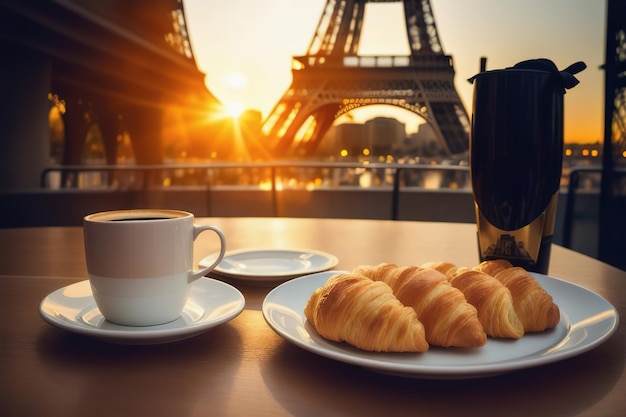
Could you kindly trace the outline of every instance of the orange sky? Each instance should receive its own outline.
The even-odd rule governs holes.
[[[453,56],[456,70],[455,85],[467,109],[471,113],[472,85],[465,81],[478,71],[481,55],[488,58],[488,69],[504,68],[523,60],[542,57],[552,59],[561,70],[576,61],[585,61],[588,68],[577,76],[581,83],[565,95],[565,141],[586,143],[601,141],[603,134],[603,73],[599,68],[604,61],[605,2],[600,0],[431,0],[439,34],[445,53]],[[305,54],[327,0],[185,0],[186,16],[194,53],[199,67],[207,76],[207,86],[223,103],[240,103],[243,107],[259,109],[266,117],[291,83],[291,56]],[[402,3],[371,3],[367,5],[359,54],[407,55],[409,49],[404,27]],[[355,114],[356,119],[387,115],[404,120],[410,133],[422,120],[411,113],[381,106],[364,115]]]

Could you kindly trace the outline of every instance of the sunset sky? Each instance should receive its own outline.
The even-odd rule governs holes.
[[[505,68],[525,59],[550,58],[561,70],[577,61],[584,61],[588,68],[577,76],[581,83],[565,94],[565,141],[585,143],[601,141],[603,134],[603,109],[604,73],[599,67],[604,63],[605,19],[605,0],[431,0],[439,36],[445,53],[453,56],[456,72],[455,85],[467,109],[471,113],[472,87],[466,80],[478,72],[480,57],[487,57],[487,69]],[[319,22],[326,0],[184,0],[185,12],[195,57],[200,70],[205,73],[207,87],[225,104],[237,103],[245,108],[258,109],[266,117],[291,83],[291,57],[305,54]],[[404,26],[402,2],[389,3],[369,3],[366,8],[359,55],[408,55],[409,48]],[[413,131],[421,119],[411,113],[378,106],[372,110],[376,114],[355,115],[356,119],[373,117],[378,115],[395,117],[406,123],[408,132]]]

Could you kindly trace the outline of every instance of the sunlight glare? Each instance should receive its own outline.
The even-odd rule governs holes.
[[[229,116],[233,118],[237,118],[242,115],[243,111],[244,113],[244,108],[242,104],[237,102],[229,102],[231,103],[226,103],[225,106],[227,112]]]

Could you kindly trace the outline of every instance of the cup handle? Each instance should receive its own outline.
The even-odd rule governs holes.
[[[218,265],[224,257],[226,249],[226,240],[224,235],[222,231],[218,228],[214,226],[208,225],[193,225],[193,240],[195,241],[199,234],[202,232],[210,230],[215,232],[218,236],[220,240],[220,250],[219,254],[214,262],[209,266],[204,268],[197,271],[192,271],[187,281],[190,283],[206,275]]]

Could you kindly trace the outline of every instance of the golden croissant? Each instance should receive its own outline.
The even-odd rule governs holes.
[[[453,346],[470,348],[483,346],[486,342],[486,335],[478,318],[476,308],[467,302],[462,292],[451,286],[446,276],[441,272],[416,266],[398,267],[392,264],[382,264],[375,266],[361,266],[352,272],[364,275],[376,281],[382,281],[391,287],[392,291],[402,304],[412,307],[425,328],[427,342],[432,345],[447,347]]]
[[[508,260],[488,260],[480,263],[475,269],[480,270],[493,276],[510,290],[513,300],[515,309],[523,325],[525,332],[539,332],[556,327],[560,319],[560,312],[558,306],[554,303],[552,298],[526,270],[520,267],[514,267]]]
[[[464,293],[466,300],[477,309],[479,319],[487,336],[518,339],[524,335],[524,328],[515,310],[512,296],[510,290],[498,280],[484,272],[473,270],[467,270],[451,278],[450,283]]]
[[[513,267],[501,271],[496,274],[495,278],[504,284],[510,291],[512,295],[515,309],[523,325],[525,332],[538,332],[556,327],[560,319],[560,314],[558,306],[554,303],[552,298],[530,274],[525,269],[518,267]]]
[[[427,268],[436,270],[444,274],[449,280],[453,277],[468,269],[469,268],[463,267],[458,267],[454,264],[449,262],[441,261],[431,261],[433,262],[428,262],[422,265],[423,268]]]
[[[492,259],[494,260],[489,260],[481,262],[478,266],[474,267],[473,269],[483,272],[495,277],[497,273],[505,269],[512,268],[513,266],[508,260],[502,259]]]
[[[430,348],[425,338],[424,325],[419,321],[415,312],[412,308],[404,306],[393,294],[391,288],[382,282],[376,282],[364,276],[346,273],[334,275],[322,286],[313,293],[306,306],[304,312],[307,319],[321,336],[332,341],[346,342],[358,348],[369,351],[398,352],[423,352]]]

